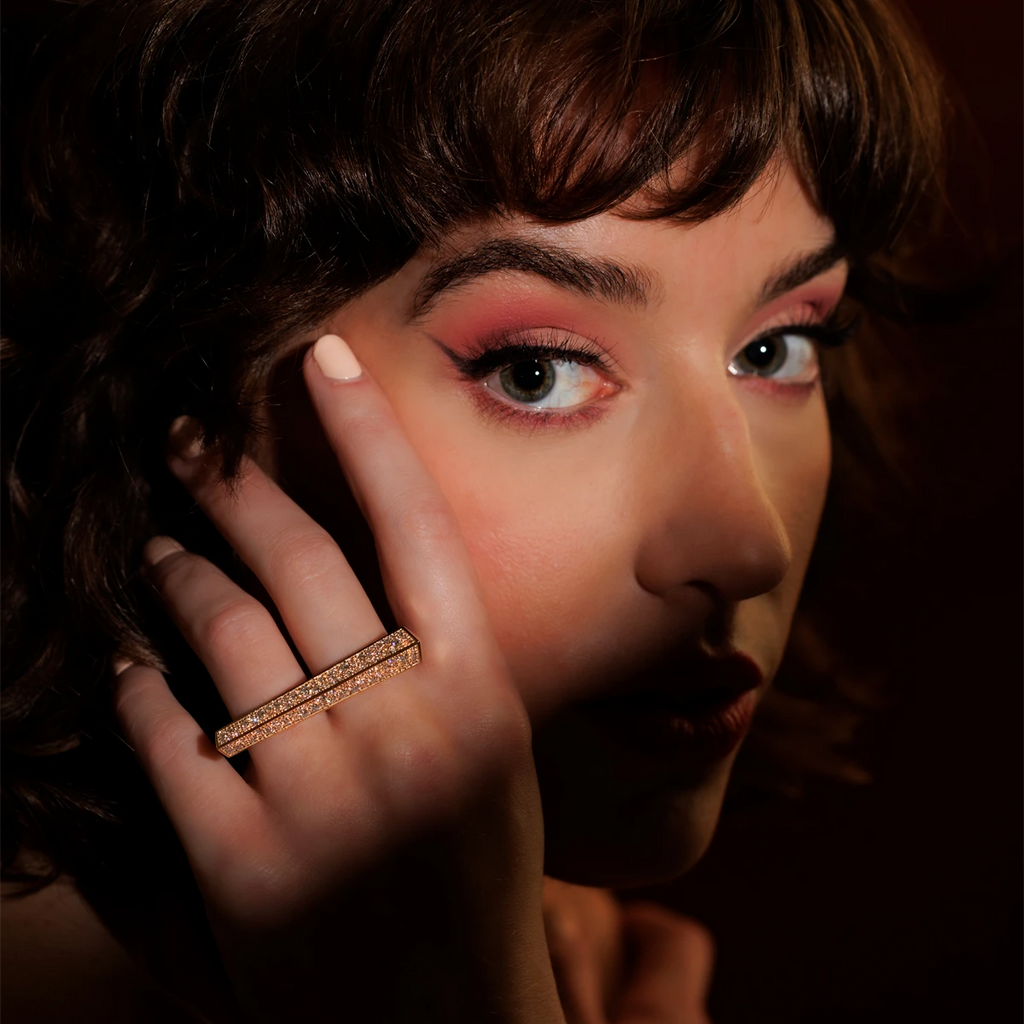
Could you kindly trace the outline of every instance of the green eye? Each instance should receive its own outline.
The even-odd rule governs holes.
[[[753,340],[741,350],[729,365],[730,373],[740,376],[753,376],[791,381],[799,379],[812,379],[817,371],[817,356],[814,344],[808,338],[796,333],[788,331],[762,336]]]
[[[754,341],[747,345],[737,357],[736,363],[744,372],[756,374],[760,376],[772,376],[785,362],[787,351],[787,347],[781,339],[771,337]]]
[[[550,360],[533,360],[514,363],[499,372],[498,379],[501,387],[507,396],[517,402],[534,403],[546,398],[554,388],[557,374]]]
[[[534,410],[570,408],[585,404],[598,396],[605,387],[604,379],[596,369],[571,359],[549,358],[526,358],[511,362],[484,380],[485,386],[500,395],[505,401],[530,407]]]

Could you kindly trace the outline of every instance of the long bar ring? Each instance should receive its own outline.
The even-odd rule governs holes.
[[[405,629],[399,628],[283,694],[258,707],[217,731],[215,735],[216,749],[226,757],[231,757],[253,745],[337,704],[379,682],[407,670],[421,661],[420,641]]]

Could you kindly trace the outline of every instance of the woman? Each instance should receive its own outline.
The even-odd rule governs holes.
[[[708,956],[700,934],[642,904],[623,917],[606,898],[551,886],[546,938],[541,874],[588,886],[622,886],[672,877],[694,863],[710,841],[735,753],[782,656],[824,502],[831,455],[818,355],[850,334],[842,293],[896,237],[933,171],[937,114],[933,77],[898,19],[878,3],[342,3],[168,1],[83,4],[48,38],[28,70],[33,94],[20,120],[8,244],[7,478],[12,510],[7,559],[7,874],[37,883],[4,917],[21,953],[10,1007],[90,1006],[99,979],[116,978],[124,1016],[151,983],[107,935],[144,952],[149,974],[205,1019],[286,1019],[326,1009],[355,1020],[694,1020],[700,998],[680,968]],[[82,944],[103,951],[60,992],[47,914],[76,922],[66,963],[83,964]],[[307,704],[386,654],[406,659],[372,687],[328,708]],[[603,919],[604,948],[586,955],[558,932],[578,909]],[[398,646],[360,654],[388,633]]]

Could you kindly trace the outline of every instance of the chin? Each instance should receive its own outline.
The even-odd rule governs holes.
[[[545,873],[574,884],[615,888],[653,885],[676,878],[693,867],[709,847],[719,816],[732,763],[731,759],[685,778],[677,778],[637,795],[629,796],[607,794],[605,799],[593,791],[578,794],[575,801],[562,785],[551,800],[545,794]],[[542,795],[546,791],[542,774]]]

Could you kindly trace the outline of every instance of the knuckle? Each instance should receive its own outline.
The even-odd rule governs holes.
[[[375,775],[384,784],[387,801],[400,816],[423,820],[445,815],[455,804],[463,786],[462,773],[450,739],[441,727],[432,721],[428,711],[407,721],[406,727],[390,730],[380,736],[375,757],[377,761]]]
[[[396,528],[405,537],[421,544],[445,546],[458,538],[458,532],[454,518],[446,501],[439,496],[417,494],[404,496],[396,502],[392,510],[392,517]]]
[[[215,884],[219,912],[236,927],[253,932],[277,928],[294,915],[304,896],[301,865],[295,864],[294,852],[282,848],[282,844],[261,827],[236,830],[233,843],[223,845],[220,856],[209,872]],[[239,850],[246,850],[245,855],[240,855]]]
[[[172,554],[150,569],[150,577],[160,594],[163,601],[172,607],[190,604],[195,596],[205,594],[213,583],[224,578],[223,573],[204,558],[187,551]]]
[[[479,672],[459,675],[470,684],[464,687],[464,704],[457,712],[461,725],[457,734],[458,744],[463,755],[484,770],[502,770],[514,767],[532,757],[532,729],[520,697],[510,684],[502,680],[500,685],[486,685],[486,675]]]
[[[164,592],[176,589],[194,573],[196,568],[197,556],[183,550],[167,555],[154,564],[147,566],[145,571],[149,579],[158,590]]]
[[[116,718],[122,725],[125,732],[131,734],[135,732],[135,725],[141,716],[137,709],[140,704],[144,704],[144,691],[147,684],[139,675],[139,669],[131,668],[125,671],[123,679],[119,680],[114,693],[114,710]]]
[[[219,651],[248,646],[257,643],[268,627],[272,626],[272,619],[264,607],[253,598],[246,595],[233,598],[220,605],[194,629],[194,635],[202,650]]]
[[[239,907],[265,907],[280,900],[285,886],[277,859],[250,841],[248,845],[249,856],[239,857],[236,846],[225,850],[217,873],[230,883],[232,897]]]
[[[176,716],[165,713],[159,715],[149,723],[143,747],[143,753],[152,770],[159,776],[172,777],[181,761],[194,756],[196,736],[194,731],[184,728],[181,720]]]
[[[482,717],[482,723],[490,742],[505,756],[518,754],[531,749],[532,733],[529,720],[518,694],[502,686],[494,692],[487,712]]]
[[[439,736],[417,729],[408,734],[391,749],[392,762],[398,766],[405,781],[403,788],[411,806],[421,812],[436,813],[445,811],[456,797],[460,786],[459,773],[450,752]]]
[[[305,527],[282,535],[271,551],[270,556],[275,570],[287,572],[290,577],[302,583],[308,583],[333,572],[337,567],[341,557],[339,548],[325,531]]]
[[[386,445],[394,429],[394,424],[389,415],[381,411],[373,411],[363,408],[358,412],[354,412],[345,418],[344,427],[346,447],[362,451],[372,451]]]

